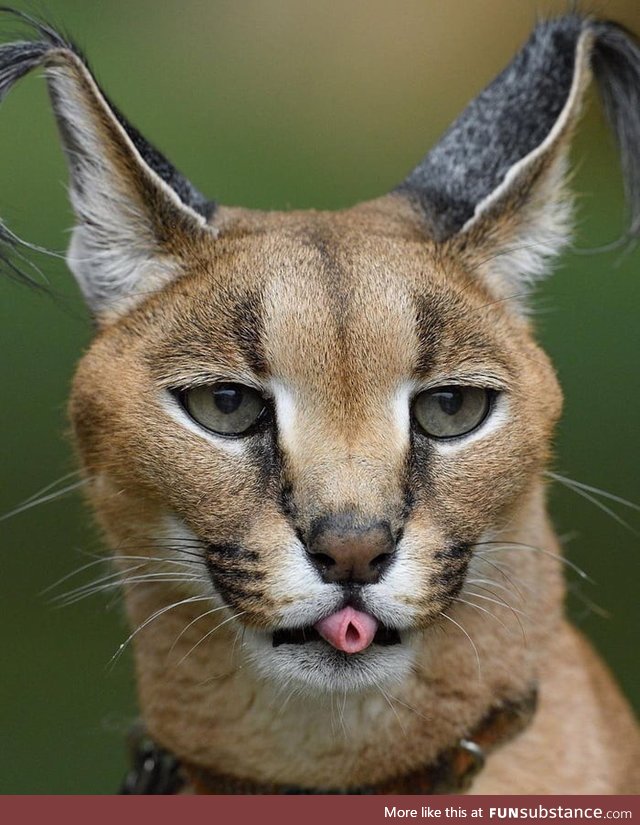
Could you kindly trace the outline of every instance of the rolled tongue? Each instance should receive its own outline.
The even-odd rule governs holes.
[[[372,642],[378,627],[378,621],[370,615],[349,606],[317,622],[314,627],[321,637],[338,650],[351,654],[360,652],[367,648]]]

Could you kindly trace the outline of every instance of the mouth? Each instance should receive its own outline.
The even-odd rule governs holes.
[[[303,626],[280,628],[269,633],[249,631],[246,636],[248,658],[259,674],[281,684],[292,685],[295,690],[315,694],[352,693],[399,683],[411,670],[416,653],[415,636],[410,629],[402,630],[386,625],[369,613],[357,608],[353,602],[316,621]]]
[[[401,637],[396,629],[383,625],[373,616],[348,605],[312,625],[297,628],[276,630],[272,635],[272,646],[276,648],[285,645],[304,645],[311,642],[322,642],[342,652],[350,655],[362,652],[371,645],[388,646],[401,644]]]

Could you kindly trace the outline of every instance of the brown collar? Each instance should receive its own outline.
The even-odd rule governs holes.
[[[197,794],[256,795],[352,794],[357,795],[392,794],[446,794],[465,793],[485,763],[486,756],[497,747],[507,742],[525,729],[531,721],[536,710],[537,694],[535,687],[522,698],[493,706],[476,727],[450,747],[443,749],[435,761],[411,772],[376,784],[342,788],[311,788],[293,785],[260,782],[215,772],[203,767],[177,760],[171,753],[157,746],[144,735],[137,734],[132,743],[133,767],[125,779],[121,792],[127,794],[175,794],[187,786]]]

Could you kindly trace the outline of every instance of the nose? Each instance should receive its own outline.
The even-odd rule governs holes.
[[[307,543],[307,552],[311,562],[317,569],[325,582],[363,584],[377,582],[391,563],[396,545],[389,523],[382,521],[357,522],[352,515],[339,514],[322,518],[312,526]]]

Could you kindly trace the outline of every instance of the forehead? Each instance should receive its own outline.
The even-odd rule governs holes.
[[[273,269],[265,282],[263,292],[265,346],[272,368],[285,379],[292,373],[338,378],[347,364],[352,382],[359,375],[374,373],[378,382],[404,371],[414,358],[417,345],[415,324],[416,310],[412,285],[404,277],[395,258],[393,244],[387,240],[349,233],[337,233],[324,229],[293,239],[281,246],[281,265]]]
[[[492,299],[451,260],[443,260],[422,236],[405,231],[375,229],[321,213],[305,213],[304,218],[295,215],[248,231],[222,233],[194,271],[176,284],[173,297],[175,304],[167,341],[181,340],[177,351],[195,361],[221,358],[240,370],[243,366],[286,382],[312,386],[334,381],[384,385],[464,359],[501,358],[500,325],[493,316],[489,324],[482,310]]]

